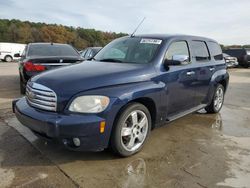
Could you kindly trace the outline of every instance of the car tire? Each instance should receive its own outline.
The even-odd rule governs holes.
[[[20,92],[23,96],[25,94],[26,90],[25,84],[24,83],[20,75],[20,83],[19,81],[20,85]]]
[[[13,58],[11,56],[7,55],[6,57],[5,55],[4,61],[7,62],[12,62],[13,60]]]
[[[127,105],[123,108],[123,110],[118,115],[114,124],[114,129],[112,132],[111,139],[111,143],[110,145],[113,152],[123,157],[127,157],[132,155],[136,153],[141,150],[141,149],[145,143],[151,131],[151,116],[149,110],[143,105],[139,103],[131,103]]]
[[[243,68],[248,68],[250,66],[248,65],[243,65]]]
[[[218,84],[215,90],[212,101],[211,102],[205,109],[208,113],[218,113],[221,109],[223,105],[224,101],[225,88],[222,86],[224,85]]]

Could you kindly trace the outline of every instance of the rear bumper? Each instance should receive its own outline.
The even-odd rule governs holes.
[[[109,134],[105,133],[100,133],[100,123],[106,120],[94,114],[87,115],[79,114],[60,114],[52,112],[41,111],[31,107],[28,105],[25,98],[21,98],[21,99],[17,101],[13,101],[13,110],[17,118],[21,123],[39,136],[42,137],[53,140],[56,140],[64,144],[67,148],[75,150],[84,151],[98,151],[102,150],[107,147],[109,138]],[[79,138],[81,143],[79,147],[74,146],[72,139],[74,138]]]

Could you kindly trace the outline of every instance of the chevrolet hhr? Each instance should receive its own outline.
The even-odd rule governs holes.
[[[130,156],[141,150],[150,134],[151,130],[185,115],[204,109],[209,113],[218,113],[222,107],[229,78],[220,46],[216,41],[208,38],[182,35],[155,35],[144,35],[128,36],[117,39],[109,43],[91,60],[81,63],[45,72],[31,78],[27,84],[25,97],[13,101],[13,110],[18,120],[40,137],[51,140],[57,140],[67,148],[79,151],[99,151],[110,148],[120,156]]]

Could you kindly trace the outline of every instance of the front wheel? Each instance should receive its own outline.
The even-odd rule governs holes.
[[[5,61],[6,62],[12,62],[13,60],[13,58],[11,56],[7,55],[7,57],[6,55],[4,59]]]
[[[213,100],[211,102],[205,109],[208,113],[218,113],[221,109],[223,105],[224,101],[224,93],[225,89],[224,89],[223,85],[219,84],[218,85],[215,90],[214,97],[213,95]]]
[[[121,156],[125,157],[130,156],[140,151],[144,144],[151,130],[151,116],[147,108],[143,105],[139,103],[132,103],[128,105],[127,105],[117,119],[116,123],[114,125],[114,131],[112,132],[111,139],[111,147],[114,152]]]

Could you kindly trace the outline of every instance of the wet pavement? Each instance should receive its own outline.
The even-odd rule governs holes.
[[[186,116],[153,131],[145,146],[141,152],[129,158],[118,158],[108,151],[92,153],[69,151],[54,143],[47,143],[39,139],[17,121],[10,111],[10,103],[11,99],[18,96],[18,77],[15,64],[4,68],[0,65],[0,159],[0,187],[8,186],[67,187],[121,187],[125,188],[136,187],[250,187],[250,91],[250,69],[236,69],[230,70],[230,85],[227,92],[223,109],[219,114],[207,114],[202,111]]]

